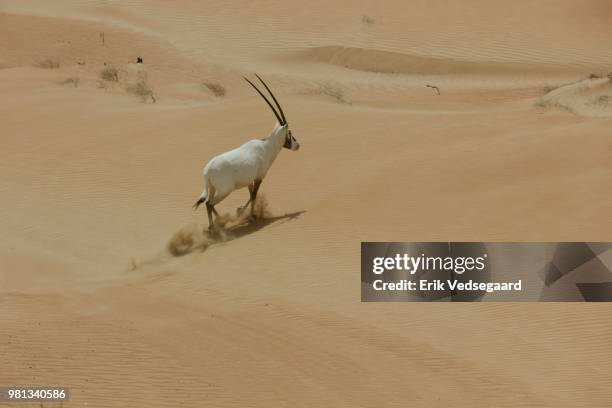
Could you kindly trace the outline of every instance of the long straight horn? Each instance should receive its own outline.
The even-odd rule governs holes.
[[[283,111],[279,103],[270,89],[263,80],[258,74],[255,74],[256,76],[259,80],[261,82],[272,97],[279,111],[284,123],[286,124],[287,122]]]
[[[259,94],[265,101],[271,109],[276,117],[280,124],[284,126],[285,122],[279,115],[270,102],[266,97],[249,79],[245,77],[243,77]]]

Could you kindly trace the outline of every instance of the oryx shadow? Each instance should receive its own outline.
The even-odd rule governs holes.
[[[256,232],[273,224],[282,224],[296,219],[306,212],[306,210],[302,210],[294,212],[288,213],[278,216],[258,217],[230,227],[217,227],[211,231],[206,231],[211,238],[223,242],[231,241]],[[222,237],[225,233],[226,237]]]
[[[180,257],[195,252],[204,252],[211,246],[232,241],[256,232],[273,224],[281,224],[296,219],[307,211],[303,210],[278,216],[268,216],[258,217],[253,219],[247,218],[240,220],[235,224],[222,226],[217,224],[212,230],[189,226],[183,228],[175,233],[166,245],[166,249],[172,257]]]

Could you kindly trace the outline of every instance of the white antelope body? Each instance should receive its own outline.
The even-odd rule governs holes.
[[[250,140],[239,147],[219,155],[210,160],[203,170],[205,185],[204,190],[194,205],[196,210],[202,202],[206,204],[210,230],[213,226],[213,214],[218,215],[214,207],[235,190],[248,187],[250,196],[246,204],[238,209],[241,213],[250,203],[252,216],[258,189],[280,151],[283,147],[294,151],[299,149],[299,144],[292,135],[280,105],[271,91],[262,79],[257,76],[275,102],[278,112],[274,108],[270,102],[254,84],[246,78],[245,79],[260,95],[272,110],[278,121],[268,138]]]

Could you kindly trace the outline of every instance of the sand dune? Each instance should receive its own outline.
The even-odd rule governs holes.
[[[519,75],[553,73],[563,68],[544,64],[530,64],[464,61],[450,59],[425,57],[378,50],[336,46],[327,46],[310,49],[303,54],[304,59],[308,60],[342,66],[346,68],[373,72],[397,74],[428,75]]]
[[[564,109],[570,112],[578,115],[600,117],[612,117],[612,110],[610,104],[612,96],[612,77],[607,77],[593,76],[593,77],[581,80],[574,83],[564,85],[552,90],[541,97],[537,102],[537,106]]]
[[[605,407],[611,401],[608,310],[602,305],[552,304],[361,304],[359,300],[359,241],[533,241],[610,240],[610,117],[608,72],[612,71],[610,5],[604,1],[433,1],[347,2],[258,2],[148,1],[4,0],[0,5],[0,115],[2,125],[0,235],[0,338],[2,342],[0,384],[67,385],[72,390],[72,406],[262,406],[385,406]],[[218,206],[230,219],[227,235],[212,239],[206,232],[206,213],[190,209],[202,188],[201,168],[211,156],[271,131],[274,117],[241,77],[257,72],[264,76],[280,98],[301,150],[282,152],[262,186],[268,216],[249,224],[232,216],[248,195],[239,190]],[[133,91],[141,81],[154,93],[156,102]],[[104,79],[100,74],[109,65],[117,69],[117,79]],[[425,84],[439,86],[440,96]]]

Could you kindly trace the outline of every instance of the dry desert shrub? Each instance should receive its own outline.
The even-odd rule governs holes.
[[[204,82],[203,85],[207,88],[217,97],[224,97],[226,94],[226,90],[224,86],[219,83],[211,82]]]
[[[117,82],[119,81],[119,72],[117,68],[111,65],[107,65],[100,73],[101,78],[106,81]]]
[[[141,97],[144,103],[150,97],[154,104],[156,101],[153,91],[149,86],[144,80],[141,80],[136,83],[128,85],[126,88],[127,92]]]
[[[327,83],[319,86],[317,93],[324,95],[329,96],[341,103],[348,103],[344,96],[343,90],[340,88]]]
[[[540,108],[555,108],[567,111],[568,112],[577,115],[577,114],[576,110],[572,107],[562,103],[555,99],[545,100],[543,99],[539,99],[534,105]]]
[[[60,84],[65,85],[73,85],[75,88],[78,87],[80,80],[80,78],[76,77],[70,77],[60,82]]]
[[[56,69],[60,67],[60,63],[59,59],[55,58],[46,58],[36,61],[35,66],[39,68],[50,69]]]
[[[362,18],[362,22],[365,24],[369,25],[373,25],[375,22],[375,20],[373,18],[366,15],[363,15]]]

